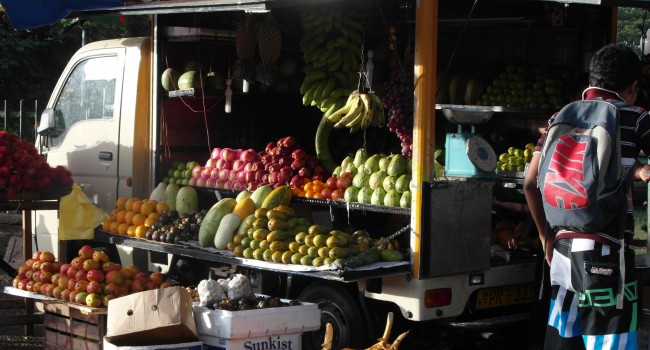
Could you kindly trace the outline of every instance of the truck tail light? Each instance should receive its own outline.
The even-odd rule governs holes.
[[[452,299],[452,295],[451,288],[444,288],[440,289],[433,289],[425,291],[424,299],[424,303],[425,307],[429,308],[445,306],[451,304]]]

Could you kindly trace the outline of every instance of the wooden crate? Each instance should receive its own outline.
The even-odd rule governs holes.
[[[47,302],[43,304],[44,314],[44,349],[60,350],[65,349],[74,349],[101,350],[103,347],[103,339],[106,333],[106,321],[107,319],[106,310],[95,311],[88,311],[91,309],[70,303]]]

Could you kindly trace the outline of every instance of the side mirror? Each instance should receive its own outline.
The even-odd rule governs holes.
[[[48,135],[52,133],[55,129],[55,114],[53,108],[46,108],[43,112],[37,129],[37,133],[41,135]]]

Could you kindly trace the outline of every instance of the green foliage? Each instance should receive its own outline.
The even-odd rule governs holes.
[[[647,31],[650,25],[650,17],[646,9],[619,7],[617,26],[617,42],[622,43],[635,49],[641,55],[641,49],[640,42],[641,38]]]

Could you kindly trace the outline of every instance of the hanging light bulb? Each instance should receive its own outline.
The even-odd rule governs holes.
[[[225,113],[231,113],[232,93],[231,86],[232,78],[231,80],[230,78],[226,80],[227,87],[225,93]]]
[[[242,84],[242,92],[244,93],[248,93],[249,91],[249,82],[245,79],[243,79]]]
[[[373,56],[374,58],[374,53],[371,49],[367,52],[367,56],[368,58],[365,66],[366,74],[366,85],[367,89],[371,90],[372,82],[374,67]]]

